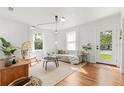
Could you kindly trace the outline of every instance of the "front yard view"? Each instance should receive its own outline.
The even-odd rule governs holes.
[[[99,58],[104,59],[112,59],[112,54],[99,54]]]

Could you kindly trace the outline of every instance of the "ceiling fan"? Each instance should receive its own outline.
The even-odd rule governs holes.
[[[57,31],[57,25],[58,23],[66,21],[65,18],[66,17],[61,16],[63,17],[55,16],[55,21],[51,22],[42,23],[35,25],[31,26],[31,29],[35,29],[39,26],[45,25],[54,24],[56,25],[56,33]]]

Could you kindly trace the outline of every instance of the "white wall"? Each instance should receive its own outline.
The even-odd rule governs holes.
[[[28,40],[29,38],[28,39],[29,35],[28,37],[29,26],[25,24],[19,22],[13,21],[15,20],[11,20],[4,18],[0,17],[0,37],[3,37],[7,40],[12,43],[13,46],[17,47],[21,47],[21,45],[23,42]],[[1,51],[0,54],[0,58],[4,56],[3,55]]]
[[[124,72],[124,8],[122,8],[121,17],[121,22],[122,26],[121,24],[122,28],[122,37],[121,46],[120,51],[121,49],[121,64],[120,69],[123,74]]]
[[[97,29],[101,29],[102,31],[102,29],[107,27],[111,25],[111,26],[115,26],[116,24],[120,24],[120,16],[122,15],[118,14],[117,14],[101,19],[91,22],[84,24],[71,28],[63,30],[59,32],[59,36],[58,38],[59,42],[58,42],[60,46],[59,47],[59,48],[63,48],[66,49],[66,38],[65,38],[67,30],[68,31],[73,31],[73,30],[77,31],[77,39],[78,37],[77,42],[77,50],[80,50],[81,49],[81,45],[89,43],[93,44],[92,45],[92,50],[90,50],[90,57],[88,58],[91,58],[87,61],[94,62],[95,62],[95,54],[96,34]]]
[[[92,50],[89,50],[90,54],[91,55],[87,58],[89,58],[88,61],[93,62],[95,62],[95,42],[96,36],[95,32],[96,30],[94,24],[88,24],[84,25],[81,25],[80,28],[80,44],[79,45],[81,50],[81,46],[88,43],[91,43],[92,46]]]

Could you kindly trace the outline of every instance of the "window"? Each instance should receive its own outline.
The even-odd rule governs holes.
[[[33,36],[34,49],[35,50],[42,50],[43,48],[43,38],[42,33],[38,32],[35,32]]]
[[[70,32],[67,32],[66,36],[67,42],[67,50],[76,50],[76,32],[74,31]]]

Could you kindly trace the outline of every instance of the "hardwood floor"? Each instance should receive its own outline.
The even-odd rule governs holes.
[[[112,66],[101,64],[93,64],[89,63],[82,68],[73,73],[69,76],[57,84],[55,85],[58,86],[73,86],[71,85],[78,86],[123,86],[124,84],[124,75],[120,73],[119,68]]]

